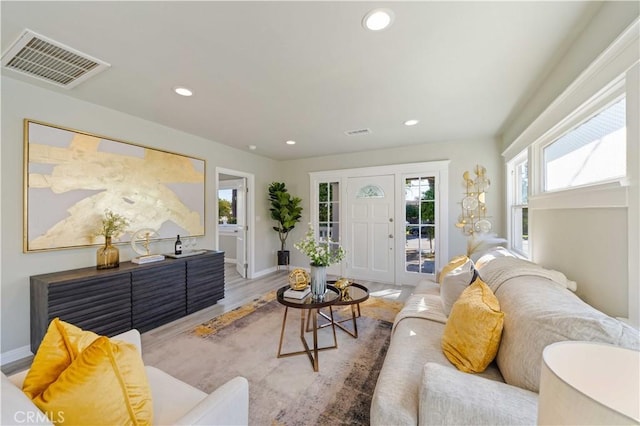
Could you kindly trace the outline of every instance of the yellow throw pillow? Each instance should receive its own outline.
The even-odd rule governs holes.
[[[455,269],[461,266],[470,260],[467,256],[463,255],[458,255],[451,259],[448,264],[443,267],[439,274],[437,278],[437,283],[441,283],[446,275]]]
[[[484,371],[496,356],[499,346],[502,332],[504,315],[500,310],[499,302],[488,286],[478,277],[468,288],[463,291],[459,298],[454,304],[446,324],[442,340],[442,348],[446,357],[461,371],[477,373]]]
[[[73,361],[87,347],[100,336],[92,332],[83,330],[61,320],[54,318],[49,325],[48,329],[35,355],[30,369],[23,383],[23,391],[31,400],[42,393]]]
[[[104,336],[98,338],[77,357],[44,392],[32,400],[43,413],[52,413],[51,420],[59,424],[94,425],[152,425],[153,411],[151,393],[142,359],[135,345],[119,341],[112,341]]]

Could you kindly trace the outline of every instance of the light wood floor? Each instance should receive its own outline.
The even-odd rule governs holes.
[[[143,349],[164,343],[177,335],[226,312],[230,311],[251,301],[270,291],[281,287],[287,284],[287,278],[289,271],[283,269],[257,279],[250,280],[242,278],[237,272],[234,264],[225,264],[225,297],[215,305],[142,334],[142,343]],[[410,286],[399,286],[369,281],[358,280],[357,282],[362,284],[368,288],[372,296],[382,297],[403,302],[407,299],[414,287]],[[22,371],[30,366],[32,358],[31,357],[2,366],[2,371],[6,374]]]
[[[287,284],[287,278],[289,271],[283,269],[257,279],[250,280],[242,278],[235,269],[235,265],[227,263],[225,267],[225,297],[215,305],[142,334],[143,348],[163,343],[175,336],[215,317],[245,304],[261,296],[271,290],[277,289]],[[357,281],[369,289],[371,295],[404,302],[414,288],[410,286],[399,286],[368,281]]]

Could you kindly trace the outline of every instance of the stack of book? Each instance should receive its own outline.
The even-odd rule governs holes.
[[[298,299],[302,299],[309,295],[311,291],[309,286],[308,285],[305,289],[301,290],[294,290],[290,288],[286,290],[285,291],[283,295],[285,298]]]

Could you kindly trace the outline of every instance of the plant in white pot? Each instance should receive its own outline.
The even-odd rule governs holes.
[[[270,211],[271,218],[277,222],[277,226],[272,227],[278,234],[281,244],[281,249],[278,253],[278,265],[289,265],[289,252],[286,248],[286,241],[290,231],[294,229],[296,224],[300,221],[302,214],[301,199],[290,194],[283,182],[274,182],[268,187],[269,195],[269,199],[271,204]]]
[[[326,271],[328,267],[343,260],[346,254],[345,250],[337,243],[329,239],[322,241],[316,241],[314,228],[310,225],[304,239],[293,245],[309,258],[311,274],[311,288],[314,299],[318,300],[322,300],[326,291]]]

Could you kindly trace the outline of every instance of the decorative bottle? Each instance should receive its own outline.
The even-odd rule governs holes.
[[[96,257],[97,269],[107,269],[119,267],[119,251],[116,247],[112,245],[111,237],[105,237],[105,245],[97,250]]]
[[[177,235],[177,239],[175,243],[175,254],[178,255],[182,254],[182,243],[180,239],[180,235]]]

